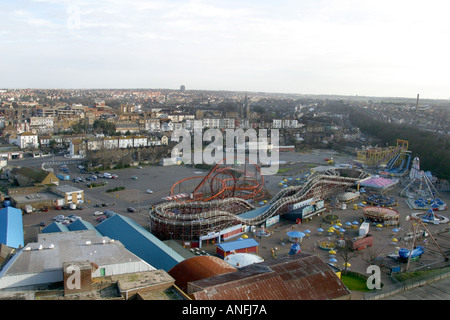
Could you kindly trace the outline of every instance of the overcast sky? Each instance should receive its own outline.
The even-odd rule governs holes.
[[[415,97],[418,93],[424,98],[450,98],[450,2],[442,0],[417,1],[413,0],[205,0],[128,0],[0,0],[0,88],[162,88],[177,89],[182,83],[189,89],[226,90],[406,97]]]

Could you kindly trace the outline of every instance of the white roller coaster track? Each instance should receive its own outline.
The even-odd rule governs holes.
[[[260,214],[250,218],[242,217],[242,213],[257,209],[255,207],[244,200],[239,198],[230,198],[205,202],[190,202],[186,203],[172,202],[160,204],[150,211],[150,218],[153,223],[171,225],[175,227],[205,227],[209,229],[214,226],[218,226],[222,224],[232,223],[236,224],[241,223],[247,225],[260,225],[265,222],[269,218],[278,214],[283,214],[288,206],[310,198],[323,199],[330,196],[339,189],[344,189],[354,186],[363,178],[361,173],[358,178],[343,177],[339,175],[334,170],[326,175],[313,175],[304,186],[294,186],[283,189],[272,198],[267,205],[267,210],[262,210]],[[185,211],[199,209],[203,212],[197,213],[175,213],[176,210]]]

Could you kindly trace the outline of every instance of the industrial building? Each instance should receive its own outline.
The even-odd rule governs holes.
[[[121,242],[107,237],[98,237],[94,230],[85,230],[81,231],[63,232],[39,234],[37,242],[28,244],[11,258],[0,273],[0,289],[20,287],[37,287],[63,281],[64,267],[68,262],[73,265],[88,266],[89,277],[96,277],[109,276],[155,270],[155,268],[134,254],[127,250]]]
[[[53,208],[58,206],[63,207],[72,203],[77,204],[84,203],[84,190],[68,185],[62,185],[51,187],[44,185],[34,186],[11,188],[7,192],[16,208],[24,210],[26,206],[30,206],[34,209]]]
[[[72,231],[93,230],[96,234],[96,235],[100,237],[103,236],[92,224],[86,221],[81,219],[78,219],[68,225],[65,225],[59,222],[55,221],[50,224],[44,228],[43,228],[41,232],[44,233],[67,232]]]
[[[121,241],[125,246],[129,250],[156,268],[168,271],[178,263],[184,260],[182,256],[165,244],[130,218],[117,214],[115,214],[95,227],[103,235]]]
[[[64,225],[58,222],[54,222],[42,229],[42,233],[67,232],[82,230],[92,230],[98,236],[105,236],[119,241],[130,251],[157,269],[169,270],[174,266],[185,259],[185,258],[153,235],[144,228],[131,219],[119,214],[113,214],[113,215],[95,227],[91,224],[82,220],[77,220],[67,225]]]

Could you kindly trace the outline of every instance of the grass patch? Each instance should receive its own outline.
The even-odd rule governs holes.
[[[366,280],[359,277],[354,276],[350,275],[343,275],[342,273],[341,278],[342,282],[346,285],[349,290],[356,291],[365,292],[372,291],[367,287]]]
[[[89,186],[90,188],[101,187],[105,186],[107,184],[105,183],[90,183]]]
[[[126,188],[122,186],[121,186],[119,187],[118,187],[106,190],[107,194],[108,193],[119,191],[125,190]]]
[[[277,173],[280,174],[288,172],[290,169],[288,168],[279,168]]]
[[[404,281],[413,280],[417,280],[415,281],[421,280],[441,274],[448,272],[450,272],[450,267],[446,267],[444,268],[425,270],[420,270],[395,274],[395,279],[401,282]]]

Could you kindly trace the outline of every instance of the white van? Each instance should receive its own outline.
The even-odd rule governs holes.
[[[111,179],[112,177],[113,176],[109,173],[106,173],[106,171],[103,175],[104,178]]]

